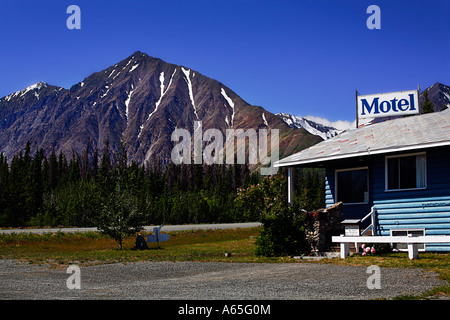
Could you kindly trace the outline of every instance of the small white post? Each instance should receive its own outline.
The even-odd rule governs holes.
[[[343,260],[344,259],[349,255],[349,243],[347,242],[340,242],[340,256]],[[344,237],[344,235],[341,235],[341,237]]]
[[[349,243],[345,242],[344,242],[340,244],[340,256],[343,260],[344,259],[348,256],[349,252]]]
[[[408,256],[410,260],[417,259],[418,257],[418,244],[416,243],[408,243]]]
[[[293,204],[293,196],[294,190],[293,181],[293,177],[292,168],[288,168],[288,202],[289,204]]]
[[[375,225],[375,210],[373,206],[372,205],[371,214],[371,222],[372,236],[373,236],[377,235],[375,234],[376,230]]]

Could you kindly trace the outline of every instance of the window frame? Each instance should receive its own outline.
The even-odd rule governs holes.
[[[370,203],[370,191],[369,186],[370,188],[369,177],[369,168],[368,166],[364,166],[362,167],[358,167],[342,169],[335,169],[335,196],[336,202],[339,201],[338,196],[338,173],[340,172],[351,171],[362,170],[366,170],[367,172],[367,194],[368,192],[367,202],[363,202],[347,203],[343,202],[344,205],[366,205]]]
[[[418,190],[426,190],[428,185],[427,182],[427,157],[426,152],[417,152],[415,153],[410,153],[406,154],[394,155],[385,156],[385,192],[411,191]],[[397,158],[407,157],[411,157],[412,156],[425,156],[425,175],[424,179],[425,181],[425,185],[424,187],[420,187],[401,189],[389,189],[388,186],[388,159]]]
[[[406,232],[408,236],[409,235],[413,232],[422,232],[422,236],[426,236],[426,228],[422,228],[418,227],[420,228],[391,228],[390,231],[390,236],[397,236],[393,234],[399,232]],[[394,251],[398,251],[403,252],[408,251],[406,244],[401,244],[391,243],[391,247],[392,247]],[[426,252],[426,244],[419,244],[418,247],[418,251]]]

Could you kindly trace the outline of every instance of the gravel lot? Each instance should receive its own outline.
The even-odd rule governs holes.
[[[100,300],[115,299],[126,300],[130,299],[199,300],[231,299],[236,300],[277,300],[304,299],[361,300],[381,298],[390,298],[404,294],[418,294],[446,282],[438,279],[435,273],[417,269],[403,269],[381,268],[381,289],[368,289],[366,283],[371,274],[366,273],[366,267],[343,266],[308,263],[270,263],[266,264],[240,263],[186,262],[142,262],[123,264],[111,264],[85,267],[81,267],[81,289],[68,289],[66,283],[71,274],[66,273],[66,269],[52,269],[11,260],[0,260],[0,299],[25,300],[67,299]]]

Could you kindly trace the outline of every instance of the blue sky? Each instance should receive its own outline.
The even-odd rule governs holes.
[[[138,50],[171,63],[187,66],[228,86],[250,104],[259,105],[274,113],[287,112],[296,115],[311,115],[328,119],[353,121],[355,117],[355,89],[364,94],[416,89],[418,84],[423,89],[437,82],[450,85],[450,40],[450,1],[444,0],[370,0],[299,0],[295,1],[271,0],[130,0],[126,1],[42,0],[38,1],[0,0],[0,98],[40,81],[69,88],[94,72],[107,68]],[[81,30],[70,30],[66,27],[67,7],[73,3],[81,8]],[[367,7],[374,4],[381,8],[381,30],[370,30],[366,27]]]

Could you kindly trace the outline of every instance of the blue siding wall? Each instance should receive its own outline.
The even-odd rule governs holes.
[[[436,148],[427,150],[427,188],[422,190],[394,191],[385,191],[385,157],[381,156],[374,158],[373,165],[373,204],[377,212],[378,223],[381,231],[381,235],[390,235],[390,230],[394,229],[417,228],[425,228],[425,235],[450,235],[450,148]],[[427,251],[450,251],[450,244],[430,244],[425,246]]]
[[[334,171],[327,169],[327,171],[325,179],[325,201],[326,207],[330,207],[332,205],[336,203],[334,189],[335,178],[334,175]]]
[[[327,167],[325,186],[326,207],[330,206],[336,202],[335,183],[335,170],[368,165],[369,169],[369,190],[370,198],[369,204],[360,205],[344,204],[343,210],[344,218],[361,218],[371,211],[372,204],[377,212],[377,218],[381,235],[390,235],[390,229],[425,229],[425,235],[450,235],[450,147],[441,147],[426,150],[427,166],[427,188],[420,190],[392,191],[385,191],[385,155],[374,156],[369,159],[365,159],[363,165],[361,160],[349,159],[344,162],[335,162]],[[426,251],[450,251],[450,244],[426,244]],[[417,150],[398,154],[406,154],[424,151]]]

